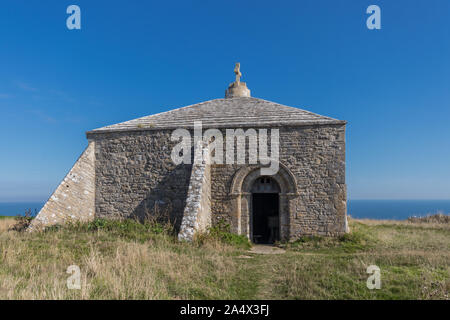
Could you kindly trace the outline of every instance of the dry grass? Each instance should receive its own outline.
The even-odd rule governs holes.
[[[450,219],[445,218],[439,222],[439,218],[420,217],[422,218],[410,218],[407,220],[386,220],[364,219],[352,219],[352,220],[372,226],[388,225],[389,226],[406,226],[412,228],[444,229],[450,230]],[[445,217],[450,217],[449,215]]]
[[[0,219],[0,233],[6,232],[11,227],[16,223],[16,219],[7,217],[5,218]]]
[[[181,243],[167,230],[158,226],[144,226],[133,223],[96,224],[94,229],[85,225],[51,229],[47,232],[31,234],[7,231],[15,219],[0,219],[0,299],[306,299],[448,299],[450,286],[450,230],[448,224],[365,220],[350,220],[352,233],[340,239],[318,238],[305,239],[286,246],[287,253],[279,255],[252,255],[240,247],[228,245],[212,238],[200,243]],[[366,267],[372,264],[380,266],[382,276],[382,290],[369,290],[366,286]],[[69,276],[66,272],[69,265],[79,265],[81,272],[81,290],[68,290],[66,282]],[[252,256],[244,260],[241,255]]]
[[[431,223],[385,220],[352,220],[350,222],[352,232],[344,241],[333,239],[318,239],[292,246],[291,249],[304,254],[285,257],[287,261],[282,262],[272,261],[280,276],[275,280],[283,284],[277,287],[284,294],[293,298],[306,298],[315,299],[320,298],[333,299],[337,297],[347,299],[449,299],[450,283],[450,225],[445,223]],[[382,290],[367,290],[366,285],[367,276],[366,270],[369,265],[376,265],[381,268]],[[292,267],[282,271],[289,263]],[[300,276],[304,273],[312,276]]]
[[[112,237],[109,231],[99,230],[89,232],[70,229],[51,230],[40,234],[31,234],[6,231],[11,222],[1,221],[3,230],[0,236],[0,299],[167,299],[187,299],[198,291],[206,298],[230,298],[232,290],[226,290],[234,273],[228,270],[238,271],[239,267],[234,260],[229,258],[235,249],[229,246],[213,242],[203,246],[200,251],[196,246],[179,243],[169,234],[159,233],[145,239],[117,235]],[[69,276],[66,271],[70,265],[79,265],[81,272],[81,290],[68,290],[66,282]]]

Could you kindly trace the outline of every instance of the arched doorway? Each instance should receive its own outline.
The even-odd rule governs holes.
[[[280,240],[280,217],[279,213],[280,203],[279,198],[280,188],[277,182],[273,178],[266,176],[261,176],[254,181],[251,190],[252,199],[251,230],[251,238],[254,243],[264,243],[266,244],[273,243]]]
[[[253,241],[252,223],[253,203],[252,189],[256,180],[262,177],[260,172],[261,166],[250,165],[246,165],[237,170],[234,175],[230,187],[230,191],[231,209],[232,213],[231,218],[231,223],[232,231],[238,234],[246,235],[249,239]],[[299,195],[297,189],[297,183],[294,176],[286,166],[279,162],[279,169],[277,173],[268,177],[275,181],[280,191],[278,194],[279,209],[278,213],[279,217],[279,237],[281,241],[290,240],[290,228],[292,219],[296,217],[297,199]]]

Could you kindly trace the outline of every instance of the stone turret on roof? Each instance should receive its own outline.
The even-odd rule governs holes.
[[[242,75],[240,71],[240,63],[236,63],[236,65],[234,70],[235,76],[236,74],[235,82],[231,83],[225,93],[225,98],[244,97],[250,97],[250,91],[247,87],[245,82],[241,82],[240,79]]]

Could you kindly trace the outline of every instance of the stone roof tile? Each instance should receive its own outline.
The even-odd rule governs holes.
[[[192,128],[195,121],[201,121],[203,128],[275,127],[286,126],[294,126],[320,124],[345,124],[346,122],[317,114],[297,108],[285,106],[280,104],[257,98],[247,97],[236,97],[238,98],[216,99],[180,108],[100,128],[87,132],[90,133],[97,133],[119,131],[152,130],[163,129]]]

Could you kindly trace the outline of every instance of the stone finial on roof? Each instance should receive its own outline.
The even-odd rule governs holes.
[[[239,84],[240,82],[240,78],[242,75],[242,73],[240,71],[240,63],[236,63],[236,64],[234,71],[235,75],[236,73],[236,78],[235,82]]]
[[[247,87],[245,82],[240,82],[240,76],[241,78],[242,74],[240,71],[240,63],[236,63],[235,67],[234,72],[236,76],[235,82],[231,83],[225,93],[225,98],[244,97],[250,97],[250,91]]]

